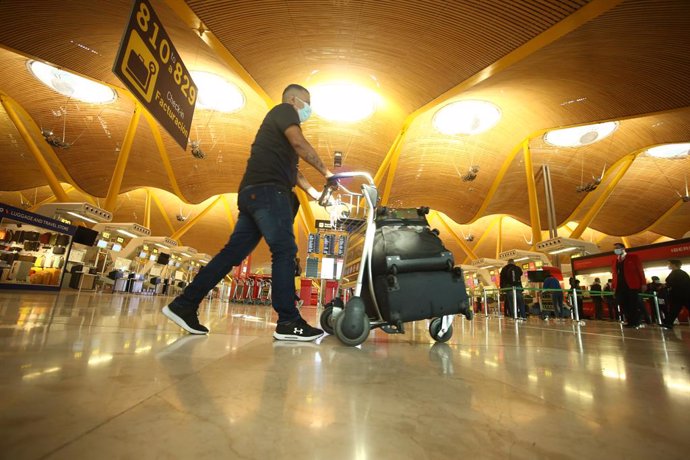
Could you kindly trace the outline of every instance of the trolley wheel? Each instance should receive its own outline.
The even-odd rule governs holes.
[[[442,326],[442,318],[432,318],[429,328],[430,335],[435,341],[443,343],[448,341],[452,337],[453,333],[453,328],[451,324],[446,332],[443,336],[439,336]]]
[[[334,325],[333,310],[333,306],[327,306],[323,311],[320,316],[320,325],[323,330],[330,335],[334,335]]]
[[[349,346],[357,346],[364,342],[368,337],[370,330],[370,322],[368,316],[365,314],[361,315],[361,319],[363,327],[362,332],[359,336],[352,338],[346,336],[343,330],[343,323],[346,316],[345,311],[342,311],[335,319],[334,330],[335,334],[342,343]]]

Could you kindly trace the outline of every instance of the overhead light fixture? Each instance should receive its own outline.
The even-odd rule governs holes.
[[[547,132],[544,136],[545,142],[551,145],[559,147],[579,147],[592,144],[604,139],[613,133],[618,128],[619,123],[614,121],[589,125],[554,130]]]
[[[529,257],[520,257],[522,258],[514,259],[515,263],[516,262],[524,261],[529,259]]]
[[[196,105],[198,108],[227,113],[235,112],[243,108],[245,104],[245,97],[239,87],[232,83],[215,74],[201,71],[190,71],[191,75],[198,89],[198,95]]]
[[[92,223],[97,223],[97,221],[95,220],[78,213],[70,211],[68,211],[67,214],[78,218],[84,221],[86,221]]]
[[[576,247],[566,247],[568,248],[563,248],[558,250],[552,251],[551,251],[548,253],[553,255],[572,251],[579,249]]]
[[[61,94],[84,102],[96,104],[104,104],[114,102],[117,98],[117,94],[112,88],[39,61],[29,60],[27,63],[27,67],[34,76],[47,86]]]
[[[156,246],[163,249],[168,249],[168,247],[162,244],[158,243],[154,243],[155,245]]]
[[[315,114],[329,121],[350,123],[365,120],[372,116],[376,110],[379,102],[379,95],[368,88],[350,83],[328,83],[312,86],[309,90],[311,97],[311,105]]]
[[[190,255],[184,252],[179,253],[183,256],[187,257],[191,257]]]
[[[672,144],[667,144],[654,147],[647,149],[645,153],[649,156],[656,157],[654,158],[672,159],[687,158],[690,154],[690,143],[676,143]]]
[[[478,134],[486,131],[495,126],[501,118],[501,112],[498,106],[488,101],[476,100],[464,100],[451,103],[438,110],[434,116],[432,122],[435,128],[442,134],[451,135],[461,134],[470,135]]]
[[[131,238],[136,238],[134,237],[138,236],[126,230],[122,229],[117,229],[117,232]]]

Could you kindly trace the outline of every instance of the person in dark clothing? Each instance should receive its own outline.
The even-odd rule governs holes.
[[[547,272],[547,277],[544,279],[543,286],[544,289],[558,289],[558,291],[548,291],[551,296],[555,311],[555,318],[564,318],[563,299],[563,293],[559,281],[549,272]]]
[[[596,320],[603,320],[603,306],[602,287],[600,283],[600,278],[595,278],[593,283],[590,287],[591,296],[594,304],[595,316]]]
[[[661,325],[665,329],[672,329],[675,322],[683,306],[690,311],[690,277],[686,272],[681,269],[682,264],[680,260],[669,260],[669,268],[671,272],[666,279],[665,282],[668,292],[670,307],[669,314]]]
[[[610,320],[613,321],[620,320],[616,301],[615,300],[613,285],[613,279],[608,279],[606,284],[602,289],[607,293],[603,295],[606,302]]]
[[[613,285],[617,301],[621,307],[627,319],[625,327],[638,329],[640,328],[639,293],[646,291],[646,280],[640,259],[636,254],[628,254],[625,250],[625,246],[621,243],[614,243],[614,249],[615,257],[612,265],[613,281]]]
[[[524,299],[522,293],[522,285],[521,278],[523,274],[522,269],[515,264],[513,259],[509,259],[507,264],[500,271],[500,289],[516,287],[516,298],[519,317],[522,319],[526,319]],[[512,311],[513,313],[513,295],[512,290],[504,292],[506,299],[505,305],[506,309],[506,316],[513,316]]]
[[[661,319],[668,315],[668,311],[666,309],[666,288],[664,284],[660,282],[660,278],[657,276],[652,276],[652,282],[648,283],[647,288],[647,293],[650,294],[656,293],[659,310],[659,314],[661,315]],[[656,313],[656,309],[652,303],[652,312],[653,318],[656,322],[658,319]]]
[[[163,314],[191,334],[208,334],[208,329],[199,323],[197,315],[199,305],[204,297],[233,267],[237,265],[251,253],[263,237],[269,246],[272,256],[272,304],[278,315],[277,325],[273,337],[278,340],[311,341],[323,335],[323,331],[309,325],[301,316],[295,304],[294,279],[297,248],[293,231],[293,221],[297,198],[292,190],[297,185],[314,199],[318,199],[319,194],[299,171],[298,164],[300,157],[328,179],[332,174],[319,158],[317,153],[303,135],[301,125],[309,118],[311,111],[309,92],[303,86],[292,84],[285,88],[282,97],[282,102],[271,109],[263,120],[253,143],[245,172],[239,187],[238,199],[239,215],[235,228],[228,242],[221,250],[197,275],[191,284],[163,310]]]

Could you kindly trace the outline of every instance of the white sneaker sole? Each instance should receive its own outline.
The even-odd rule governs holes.
[[[186,331],[192,334],[200,335],[204,335],[209,334],[206,332],[195,330],[189,327],[183,319],[170,310],[168,306],[165,306],[162,310],[162,312],[166,317],[172,321],[177,325]]]
[[[280,334],[274,331],[273,336],[276,340],[287,341],[291,341],[308,342],[313,341],[323,336],[324,334],[323,332],[318,335],[306,337],[307,336],[301,336],[290,334]]]

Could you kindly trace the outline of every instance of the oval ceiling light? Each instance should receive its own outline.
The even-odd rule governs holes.
[[[433,118],[432,122],[435,128],[443,134],[450,135],[461,134],[472,135],[481,133],[488,130],[497,124],[501,117],[501,110],[495,105],[487,101],[475,100],[463,100],[446,105],[437,111]]]
[[[192,78],[198,89],[198,95],[196,107],[203,109],[219,111],[220,112],[229,113],[237,111],[244,107],[245,103],[245,97],[241,90],[234,84],[213,73],[198,71],[191,71]]]
[[[28,68],[34,76],[47,86],[60,93],[73,99],[88,103],[101,104],[111,103],[117,99],[117,93],[111,88],[107,86],[77,75],[57,68],[39,61],[30,60],[26,62]]]
[[[350,123],[364,120],[372,116],[376,110],[379,98],[377,93],[364,87],[350,83],[324,83],[309,88],[313,112],[320,117],[330,121]]]
[[[544,135],[544,139],[548,144],[559,147],[579,147],[592,144],[604,139],[613,133],[618,127],[618,122],[606,122],[602,123],[554,130],[548,132]]]
[[[673,144],[665,144],[647,149],[645,153],[650,156],[658,158],[670,159],[683,158],[690,156],[690,143],[677,143]]]

